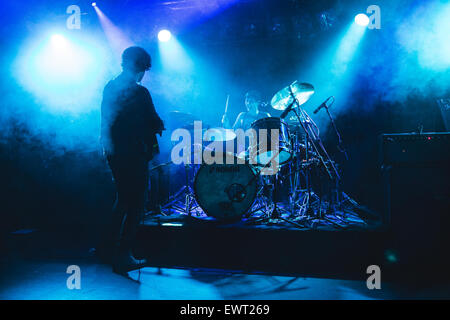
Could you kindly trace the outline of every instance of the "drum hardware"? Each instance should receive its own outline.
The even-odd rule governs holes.
[[[156,206],[152,208],[147,212],[145,214],[146,216],[151,215],[160,215],[167,216],[167,214],[162,210],[163,208],[161,205],[159,200],[156,201]],[[161,174],[163,168],[173,164],[173,163],[174,162],[170,161],[169,162],[161,163],[158,164],[148,168],[149,173],[153,171],[157,171]],[[160,178],[158,177],[157,187],[156,188],[156,192],[159,192],[160,190],[158,185],[159,181]],[[154,188],[153,183],[154,182],[150,182],[149,187],[150,185],[152,189]]]
[[[324,103],[318,108],[316,110],[314,113],[316,113],[322,108],[324,108],[326,111],[331,123],[334,130],[338,139],[338,143],[337,146],[338,150],[344,154],[346,160],[348,160],[348,155],[343,144],[343,141],[335,123],[335,122],[329,110],[329,108],[334,102],[334,96],[332,96],[333,100],[331,104],[329,106],[326,102]]]
[[[263,211],[263,215],[256,220],[260,223],[266,223],[270,225],[275,225],[281,222],[286,222],[292,224],[300,229],[304,229],[306,225],[304,225],[283,217],[282,215],[282,211],[290,212],[289,211],[278,206],[276,199],[278,190],[278,174],[270,177],[274,180],[272,186],[272,193],[270,197],[273,200],[267,200],[261,199],[262,201],[266,201],[265,208]],[[268,202],[271,202],[271,205],[268,205]]]
[[[249,214],[249,216],[258,211],[262,211],[264,214],[253,220],[260,222],[264,222],[268,221],[272,222],[278,222],[275,220],[282,220],[293,224],[302,228],[304,227],[282,217],[279,210],[286,210],[279,207],[274,199],[277,196],[276,191],[276,185],[279,173],[269,176],[261,176],[262,169],[267,168],[272,161],[268,161],[259,171],[257,176],[255,178],[259,177],[264,178],[260,180],[262,180],[260,189],[255,200],[256,206]],[[270,194],[268,198],[265,194],[268,190]],[[275,180],[275,183],[266,182],[269,180]],[[272,156],[276,157],[277,155]]]
[[[320,139],[317,125],[314,122],[309,116],[305,110],[300,107],[303,103],[305,103],[314,92],[313,86],[308,84],[299,84],[296,80],[295,82],[277,93],[272,99],[272,105],[274,108],[284,110],[281,116],[283,119],[291,110],[295,114],[299,126],[305,134],[304,142],[305,150],[305,160],[309,165],[310,157],[310,151],[313,151],[314,158],[319,160],[331,181],[335,177],[340,180],[340,176],[327,153]],[[299,213],[303,220],[310,220],[316,218],[324,218],[322,207],[322,198],[313,193],[311,185],[311,173],[312,165],[298,166],[298,160],[301,156],[300,151],[297,144],[294,154],[296,159],[295,163],[298,168],[303,172],[305,178],[306,192],[300,192],[299,200],[295,202],[295,198],[291,200],[291,204],[300,204],[299,209]],[[318,208],[317,212],[313,209],[312,202],[313,196],[318,202]],[[297,190],[291,190],[292,195],[297,195]],[[298,176],[296,171],[295,181],[299,181]],[[327,162],[323,159],[322,153],[327,158]],[[294,187],[297,188],[297,183],[294,183]],[[293,209],[292,215],[296,214]],[[328,164],[331,164],[330,168]]]
[[[341,180],[333,161],[329,158],[328,154],[326,154],[329,159],[329,163],[331,163],[336,173],[336,177],[334,180],[335,185],[333,190],[330,192],[334,193],[334,197],[331,193],[330,198],[328,212],[336,212],[337,209],[340,209],[343,213],[343,217],[345,221],[346,217],[346,210],[343,209],[343,203],[348,200],[354,203],[356,203],[355,201],[348,197],[345,193],[340,191],[340,184]],[[335,133],[338,139],[337,149],[344,154],[345,159],[348,160],[348,155],[345,149],[343,141],[339,131],[336,125],[333,117],[330,112],[329,108],[334,101],[334,96],[332,102],[329,106],[327,103],[323,103],[316,111],[318,111],[322,108],[324,108],[329,118]],[[322,149],[326,152],[321,142],[320,142]],[[342,201],[340,198],[346,199]]]
[[[192,190],[190,181],[189,176],[189,169],[193,168],[193,166],[188,164],[184,164],[185,178],[185,185],[181,187],[181,189],[174,195],[170,198],[168,203],[161,208],[165,210],[175,209],[192,217],[192,213],[197,207],[198,209],[198,205],[196,202],[194,191]],[[184,206],[179,206],[178,203],[183,200],[184,198]]]
[[[270,102],[274,109],[283,110],[283,116],[258,119],[250,125],[258,135],[260,129],[267,129],[267,149],[262,150],[261,143],[252,145],[246,150],[237,155],[223,152],[224,157],[234,157],[233,164],[205,164],[194,166],[185,165],[185,185],[172,197],[172,201],[163,208],[174,208],[191,216],[193,210],[199,207],[209,216],[223,222],[247,218],[247,222],[257,221],[272,224],[285,222],[302,229],[306,227],[317,225],[321,220],[330,223],[339,228],[346,227],[339,223],[346,220],[344,203],[352,203],[350,197],[345,198],[339,188],[341,179],[336,163],[332,161],[320,138],[318,127],[301,105],[305,104],[314,92],[312,84],[295,82],[276,93]],[[237,137],[233,131],[221,128],[210,128],[207,136],[202,143],[202,151],[207,151],[214,155],[213,150],[203,143],[222,142],[225,150],[227,142],[237,143]],[[279,160],[277,164],[283,169],[272,175],[263,175],[277,156]],[[347,157],[342,140],[326,104],[326,109],[339,140],[338,148]],[[277,150],[272,150],[271,129],[277,129],[279,133],[279,144]],[[317,190],[315,176],[331,181],[334,186],[325,189],[322,182]],[[285,193],[288,197],[288,207],[283,207],[277,196]],[[179,113],[177,117],[192,120],[191,116]],[[184,206],[177,205],[179,197],[184,197]],[[338,218],[335,212],[342,208],[343,216]],[[192,168],[194,175],[193,183],[189,178],[189,173]],[[244,160],[245,164],[238,164],[237,159]],[[292,111],[291,115],[285,122],[284,118]],[[287,189],[281,185],[286,182]],[[227,96],[226,110],[229,105]],[[334,212],[336,219],[330,216]],[[263,212],[258,217],[257,212]]]
[[[299,124],[303,129],[306,134],[304,143],[305,147],[305,160],[307,164],[310,160],[310,147],[312,146],[319,160],[324,164],[323,158],[320,155],[316,146],[313,140],[311,135],[315,133],[309,124],[314,122],[310,121],[308,124],[306,121],[309,117],[304,110],[299,109],[301,111],[305,121],[302,121],[296,110],[292,109],[298,120]],[[302,193],[303,197],[306,197],[306,200],[303,199],[305,204],[304,215],[311,217],[314,216],[314,211],[311,205],[312,192],[311,183],[311,166],[306,166],[304,169],[304,173],[306,185],[306,193]],[[329,176],[331,175],[326,165],[325,167]],[[321,213],[321,207],[319,204],[319,216]],[[320,198],[318,202],[321,202]],[[299,104],[297,107],[299,108]]]
[[[317,145],[319,145],[327,158],[331,161],[320,139],[317,125],[314,122],[309,116],[304,109],[299,108],[300,116],[295,108],[292,110],[296,116],[300,125],[305,133],[306,133],[305,137],[306,153],[306,161],[310,160],[309,159],[309,146],[311,146],[313,151],[325,169],[330,179],[333,179],[333,175],[325,162]],[[333,167],[334,172],[336,176],[340,178],[337,170]]]
[[[300,189],[299,193],[299,198],[295,203],[298,207],[298,215],[302,224],[314,227],[321,220],[326,221],[338,228],[343,228],[344,226],[327,217],[327,214],[331,214],[336,213],[336,209],[340,207],[339,194],[339,175],[333,175],[330,181],[335,183],[335,187],[330,191],[335,194],[330,194],[328,201],[328,207],[324,210],[323,205],[322,197],[317,195],[312,189],[311,178],[311,174],[312,170],[316,170],[322,167],[326,169],[328,174],[333,168],[337,171],[334,161],[330,160],[322,160],[315,154],[313,158],[308,157],[311,153],[307,150],[311,149],[308,141],[305,141],[306,151],[306,159],[304,160],[300,157],[296,157],[300,161],[297,161],[297,167],[294,174],[303,173],[306,184],[306,189]]]
[[[325,163],[314,141],[319,141],[323,151],[329,160],[329,157],[320,141],[318,133],[318,127],[305,111],[300,106],[309,100],[309,99],[314,92],[314,87],[308,83],[300,83],[295,80],[292,84],[284,88],[275,94],[271,100],[271,104],[274,109],[280,110],[284,110],[284,111],[280,118],[286,117],[289,112],[293,111],[296,116],[298,123],[305,133],[307,138],[307,142],[311,143],[314,150],[327,171],[328,174],[332,180],[332,175]],[[300,110],[301,119],[296,109]],[[338,176],[336,169],[334,173]]]
[[[268,186],[266,183],[261,182],[260,185],[257,195],[251,210],[248,214],[247,223],[258,223],[262,222],[262,220],[266,218],[272,210],[273,209],[270,203],[271,202],[267,196],[265,194],[267,190],[266,190]],[[261,215],[254,217],[252,216],[257,212],[262,212],[262,215]]]
[[[279,172],[274,175],[267,177],[267,179],[271,179],[273,182],[271,185],[271,193],[270,197],[272,206],[268,206],[268,201],[263,198],[265,198],[262,194],[262,192],[259,192],[257,201],[265,203],[265,205],[261,206],[260,209],[264,208],[262,216],[257,219],[258,222],[267,222],[270,224],[277,224],[282,221],[292,224],[301,229],[305,228],[305,226],[301,224],[295,222],[289,219],[282,217],[281,211],[288,211],[278,206],[277,201],[279,181],[278,182]],[[275,151],[275,155],[259,170],[257,175],[248,183],[250,183],[260,175],[263,169],[268,167],[273,159],[278,156],[279,151]],[[260,189],[262,190],[268,184],[266,184]],[[256,212],[258,210],[253,210],[252,213]]]

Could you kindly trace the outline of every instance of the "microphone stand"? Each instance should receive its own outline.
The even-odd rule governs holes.
[[[340,152],[344,154],[346,160],[348,161],[348,155],[343,144],[343,141],[335,123],[334,119],[331,114],[329,110],[329,108],[327,104],[325,104],[324,107],[326,110],[328,116],[338,139],[338,142],[337,147]],[[336,199],[337,207],[340,208],[342,204],[341,200],[340,199],[340,179],[336,179],[335,184],[336,182],[336,187],[335,185],[336,191]],[[330,201],[330,205],[332,208],[333,204],[333,197],[331,197]],[[345,218],[345,210],[344,212],[344,220]]]
[[[335,132],[338,138],[338,150],[343,153],[344,153],[345,159],[348,160],[348,155],[343,145],[343,141],[339,132],[337,128],[334,120],[331,114],[327,105],[325,103],[324,107],[329,117]]]
[[[300,125],[306,134],[307,159],[308,161],[308,141],[316,153],[316,155],[326,171],[330,180],[336,179],[337,184],[340,180],[340,176],[337,169],[334,165],[324,147],[318,134],[312,130],[311,125],[313,125],[317,128],[314,122],[309,116],[301,107],[290,86],[289,85],[290,94],[293,99],[293,103],[286,109],[282,116],[293,110]],[[311,190],[309,170],[309,167],[306,173],[307,187],[308,199],[306,205],[306,221],[314,219],[314,214],[311,205]],[[342,227],[341,225],[329,219],[322,214],[320,204],[319,206],[318,217],[338,227]],[[331,166],[334,176],[332,174],[319,150],[318,145],[324,154]],[[309,120],[311,124],[307,127],[301,120],[300,115],[306,120]],[[293,104],[295,104],[299,110],[300,114],[293,108]],[[321,202],[321,197],[319,201]]]

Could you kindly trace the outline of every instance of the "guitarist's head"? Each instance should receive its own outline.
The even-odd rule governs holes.
[[[123,72],[131,76],[137,82],[141,81],[146,71],[150,69],[151,65],[151,57],[142,47],[133,46],[124,50],[122,57],[122,64]]]

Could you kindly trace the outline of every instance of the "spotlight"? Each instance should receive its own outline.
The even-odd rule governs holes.
[[[160,32],[159,30],[158,37],[159,41],[163,42],[167,42],[168,41],[171,39],[171,32],[167,30],[161,30]]]
[[[96,5],[96,2],[92,2],[92,6],[95,7],[96,7],[97,3]]]
[[[361,25],[359,26],[364,26],[364,27],[368,25],[369,23],[369,19],[367,15],[365,14],[361,13],[355,16],[355,20],[356,24]]]
[[[54,47],[58,49],[60,49],[64,48],[67,44],[67,40],[62,35],[58,34],[55,34],[51,36],[51,42]]]

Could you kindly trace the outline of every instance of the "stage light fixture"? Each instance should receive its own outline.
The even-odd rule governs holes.
[[[96,2],[92,2],[92,6],[95,7],[96,7],[97,3],[96,5]]]
[[[171,32],[165,29],[164,29],[160,31],[159,30],[158,37],[159,41],[164,42],[168,42],[171,38],[172,37]]]
[[[367,26],[369,23],[369,19],[367,15],[362,13],[355,15],[355,23],[361,26]]]

